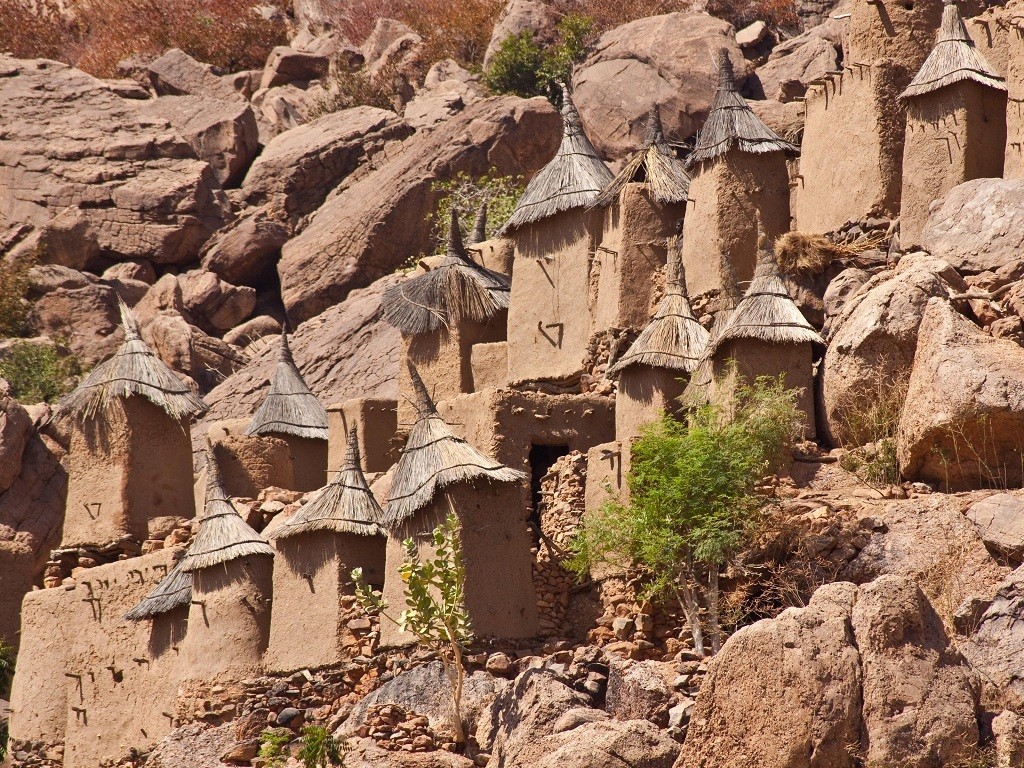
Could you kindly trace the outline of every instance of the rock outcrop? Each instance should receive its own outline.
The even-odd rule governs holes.
[[[968,642],[960,644],[964,653],[971,663],[995,689],[991,698],[1004,701],[1005,705],[1018,711],[1024,706],[1024,680],[1020,675],[1020,659],[1024,653],[1024,567],[1020,567],[1007,576],[971,630]]]

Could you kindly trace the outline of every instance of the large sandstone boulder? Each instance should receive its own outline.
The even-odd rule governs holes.
[[[356,169],[387,149],[390,144],[406,138],[412,131],[401,118],[389,111],[367,106],[362,106],[328,114],[312,122],[285,132],[272,140],[248,172],[242,186],[243,197],[251,205],[271,204],[284,218],[293,221],[316,210],[335,186]]]
[[[215,273],[201,270],[191,270],[178,276],[178,280],[182,287],[182,299],[185,307],[195,323],[209,333],[223,333],[250,317],[256,304],[256,292],[254,288],[246,286],[235,286],[219,278]]]
[[[822,77],[828,72],[837,70],[842,53],[842,39],[849,20],[829,19],[824,23],[798,36],[779,44],[772,50],[767,62],[757,69],[756,76],[765,97],[785,102],[804,96],[808,83]]]
[[[525,32],[530,32],[534,40],[543,46],[555,42],[557,15],[550,4],[533,0],[509,0],[496,21],[483,60],[484,70],[489,67],[502,42],[507,38]]]
[[[273,273],[281,246],[288,240],[288,229],[286,225],[274,218],[266,208],[261,207],[236,220],[213,236],[208,242],[203,257],[203,268],[216,274],[224,280],[237,285],[255,285],[264,281]]]
[[[10,488],[20,473],[22,465],[22,456],[32,429],[32,421],[27,412],[15,399],[4,394],[0,398],[0,494]]]
[[[1012,572],[998,588],[988,606],[981,616],[968,641],[961,643],[960,647],[972,666],[976,669],[996,688],[998,697],[1003,699],[1007,706],[1018,711],[1024,706],[1024,679],[1021,675],[1020,659],[1024,656],[1024,565]]]
[[[828,430],[834,440],[848,442],[876,439],[862,434],[852,426],[858,415],[877,401],[880,393],[896,391],[897,384],[907,381],[917,348],[918,330],[929,298],[966,290],[966,286],[956,272],[944,262],[921,254],[912,254],[903,258],[895,269],[875,275],[844,305],[840,315],[830,323],[834,330],[825,355],[823,371],[823,398]]]
[[[523,768],[595,768],[599,766],[613,766],[617,768],[672,768],[680,751],[680,745],[663,730],[645,720],[631,720],[623,722],[611,721],[585,723],[571,730],[555,734],[544,740],[543,745],[550,752],[536,762],[520,763]]]
[[[1019,563],[1024,556],[1024,500],[1009,493],[999,493],[972,504],[965,512],[966,517],[977,526],[980,535],[988,548],[995,553]]]
[[[1012,341],[990,337],[957,312],[946,299],[930,299],[919,332],[919,341],[897,439],[897,450],[901,471],[905,477],[935,484],[946,490],[993,487],[1019,487],[1024,481],[1024,349]]]
[[[759,621],[734,633],[712,661],[699,695],[678,765],[688,768],[831,768],[851,768],[857,764],[848,746],[859,744],[861,733],[861,672],[859,655],[851,637],[850,617],[858,590],[853,584],[839,582],[819,588],[806,608],[785,610],[776,619]]]
[[[589,136],[600,153],[610,159],[618,159],[630,153],[641,143],[648,112],[652,104],[658,105],[666,135],[673,141],[680,141],[694,134],[706,118],[714,96],[717,79],[714,51],[727,50],[741,84],[746,78],[746,64],[730,24],[703,13],[672,13],[642,19],[623,25],[602,35],[587,58],[577,69],[573,77],[575,102],[580,111]]]
[[[161,96],[175,96],[186,95],[203,96],[233,100],[242,100],[227,79],[217,76],[210,65],[202,63],[177,48],[169,50],[148,65],[147,72],[153,89]]]
[[[63,251],[73,251],[76,246],[117,260],[143,258],[159,264],[179,264],[194,260],[202,244],[225,220],[228,208],[213,171],[177,133],[140,114],[140,102],[120,98],[106,84],[74,68],[46,60],[20,61],[0,55],[0,68],[8,75],[0,79],[0,109],[4,122],[3,148],[0,152],[0,207],[9,219],[44,228],[67,208],[78,207],[70,226],[61,230]],[[85,263],[66,265],[83,269]]]
[[[461,172],[471,175],[494,174],[531,174],[549,160],[557,147],[561,131],[558,115],[547,100],[539,97],[528,100],[507,96],[481,100],[450,120],[444,129],[410,138],[399,156],[344,188],[315,213],[306,229],[284,246],[278,267],[282,288],[282,297],[292,320],[300,321],[313,317],[344,298],[352,290],[391,272],[407,259],[432,250],[431,222],[423,213],[432,209],[436,198],[431,188],[435,181],[449,179]]]
[[[936,256],[945,260],[961,272],[974,273],[997,269],[1021,261],[1024,250],[1024,180],[990,179],[976,179],[956,186],[934,205],[922,234],[922,246]]]
[[[90,368],[112,354],[123,341],[123,334],[120,330],[120,318],[117,293],[109,286],[92,284],[81,288],[58,288],[49,292],[35,303],[31,314],[34,325],[40,333],[55,339],[62,339],[71,350],[84,368]]]

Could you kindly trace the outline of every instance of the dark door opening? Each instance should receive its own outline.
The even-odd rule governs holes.
[[[528,455],[531,473],[531,505],[530,522],[535,544],[539,543],[541,526],[540,516],[541,498],[541,482],[557,459],[569,453],[569,447],[565,445],[546,445],[532,444]]]

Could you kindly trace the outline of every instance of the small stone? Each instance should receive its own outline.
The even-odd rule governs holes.
[[[303,719],[303,714],[299,709],[292,707],[286,707],[276,716],[276,721],[279,726],[288,727],[297,727],[296,721]]]
[[[347,628],[355,632],[362,632],[369,631],[372,627],[372,622],[367,618],[359,618],[350,620],[347,624]]]
[[[632,637],[635,630],[635,623],[632,619],[620,617],[615,619],[612,624],[612,629],[617,640],[628,640]]]
[[[500,677],[505,677],[509,675],[512,670],[512,660],[504,653],[499,652],[490,655],[487,659],[485,666],[486,671],[491,674]]]

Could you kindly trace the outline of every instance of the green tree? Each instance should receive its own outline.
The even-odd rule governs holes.
[[[62,354],[53,346],[25,341],[15,342],[0,361],[0,376],[9,382],[13,394],[20,402],[31,404],[42,402],[52,402],[68,391],[80,369],[76,358],[69,354]]]
[[[292,732],[286,728],[269,728],[260,733],[259,738],[260,745],[259,757],[263,759],[265,768],[279,768],[286,763],[288,756],[288,746],[292,740]]]
[[[696,409],[684,424],[666,415],[646,428],[632,448],[632,461],[627,480],[630,493],[630,503],[607,502],[595,515],[587,518],[575,541],[572,567],[581,574],[597,563],[633,562],[643,573],[649,598],[676,599],[691,629],[695,650],[705,653],[704,625],[714,654],[721,648],[719,620],[719,570],[744,542],[757,519],[762,503],[755,486],[799,433],[802,424],[794,390],[787,390],[782,379],[759,378],[752,387],[740,384],[731,398]],[[702,603],[706,619],[701,619]]]
[[[453,725],[458,743],[466,742],[461,712],[461,702],[464,678],[463,648],[473,637],[464,601],[465,571],[462,555],[458,520],[453,509],[447,517],[431,534],[434,556],[425,559],[421,557],[415,540],[411,537],[403,541],[404,555],[400,573],[404,586],[405,608],[396,620],[386,612],[388,607],[380,594],[373,591],[363,578],[362,569],[352,570],[358,600],[367,611],[376,612],[398,626],[402,631],[412,633],[420,645],[437,653],[451,688],[453,704]]]
[[[487,219],[486,236],[491,238],[511,215],[525,187],[521,176],[502,176],[486,174],[475,178],[461,171],[453,179],[433,182],[431,190],[440,195],[436,211],[431,219],[435,241],[443,248],[447,244],[450,210],[453,205],[459,212],[460,225],[464,234],[471,233],[480,204],[487,204]]]
[[[303,764],[304,768],[326,768],[333,765],[340,765],[342,758],[342,751],[340,746],[328,729],[322,726],[310,725],[302,728],[302,746],[298,754],[298,758]]]

